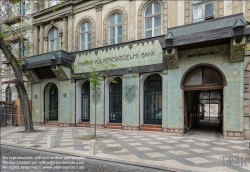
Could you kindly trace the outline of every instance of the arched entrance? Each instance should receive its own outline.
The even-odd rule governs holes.
[[[112,123],[122,123],[122,79],[118,77],[113,80],[115,81],[110,83],[109,92],[109,122]]]
[[[144,86],[144,124],[157,124],[161,125],[162,123],[162,79],[160,75],[158,74],[153,74],[149,76],[145,79]]]
[[[81,116],[82,122],[89,122],[90,120],[90,83],[91,82],[87,81],[83,83],[81,92],[82,94],[82,105],[81,103],[82,111]]]
[[[187,71],[184,75],[182,81],[182,87],[184,90],[184,133],[188,132],[190,134],[207,134],[207,132],[221,133],[222,129],[223,117],[223,88],[225,84],[225,79],[223,74],[219,70],[214,67],[210,65],[200,65],[192,68]],[[221,135],[220,133],[215,135]]]
[[[58,120],[58,89],[56,85],[55,84],[51,87],[50,92],[50,115],[49,119],[52,120]]]

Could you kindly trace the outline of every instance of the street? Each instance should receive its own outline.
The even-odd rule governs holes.
[[[110,162],[98,160],[90,159],[82,157],[77,157],[60,154],[45,152],[34,150],[15,147],[9,146],[1,145],[1,172],[6,172],[13,171],[17,172],[21,171],[36,172],[41,172],[64,171],[75,171],[98,172],[159,172],[165,170],[155,169],[151,169],[147,168],[121,164]]]

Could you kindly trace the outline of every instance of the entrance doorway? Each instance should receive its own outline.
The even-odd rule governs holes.
[[[90,83],[91,82],[87,81],[82,85],[82,92],[81,90],[82,96],[82,102],[81,100],[82,104],[81,106],[82,108],[82,115],[81,113],[82,122],[89,122],[90,120]]]
[[[58,90],[56,85],[55,84],[51,87],[50,92],[50,112],[49,119],[52,120],[58,120]]]
[[[113,80],[115,81],[110,83],[109,94],[109,122],[112,123],[122,123],[122,79],[118,77]]]
[[[187,133],[189,135],[202,135],[202,134],[206,135],[209,133],[215,136],[221,136],[223,124],[223,77],[220,72],[216,69],[210,66],[201,65],[190,70],[185,74],[184,79],[182,83],[184,88],[184,133]]]

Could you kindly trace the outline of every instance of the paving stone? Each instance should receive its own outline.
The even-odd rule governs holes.
[[[198,164],[212,162],[210,161],[209,161],[203,158],[199,157],[195,157],[191,158],[185,158],[188,160],[194,163]]]

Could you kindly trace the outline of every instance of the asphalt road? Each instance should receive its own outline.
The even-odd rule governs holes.
[[[98,160],[85,158],[83,157],[72,156],[41,151],[21,148],[2,145],[0,145],[1,151],[1,172],[8,172],[12,171],[17,172],[39,172],[70,171],[74,172],[78,171],[95,172],[163,172],[164,170],[155,169],[136,166],[124,164]]]

